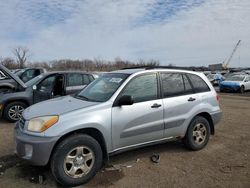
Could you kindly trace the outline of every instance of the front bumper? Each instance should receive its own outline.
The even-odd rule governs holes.
[[[236,92],[240,90],[240,86],[230,86],[220,85],[220,91],[231,92]]]
[[[14,133],[15,149],[18,156],[30,162],[31,164],[39,166],[45,166],[48,162],[50,158],[52,150],[55,145],[56,141],[60,138],[58,137],[42,137],[25,134],[19,127],[17,122],[17,125],[15,126]]]

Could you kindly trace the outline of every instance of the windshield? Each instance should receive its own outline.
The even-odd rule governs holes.
[[[21,75],[24,71],[25,73],[25,69],[22,69],[17,71],[14,73],[18,76],[22,76]]]
[[[108,73],[106,74],[105,74],[94,81],[80,92],[76,97],[84,100],[91,101],[100,102],[104,102],[111,98],[111,97],[126,79],[129,75],[130,74],[112,73]]]
[[[235,76],[230,76],[225,79],[228,81],[243,81],[245,78],[245,76],[237,75],[233,75]]]
[[[42,79],[43,75],[43,74],[40,75],[32,79],[25,83],[26,86],[29,87],[35,85],[38,81]]]

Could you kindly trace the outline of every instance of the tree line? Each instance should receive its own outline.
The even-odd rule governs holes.
[[[92,59],[94,60],[87,59],[79,60],[65,59],[49,61],[37,62],[29,62],[28,59],[30,55],[30,51],[27,48],[23,47],[15,47],[12,52],[15,58],[8,58],[10,57],[0,59],[1,64],[10,69],[20,69],[28,67],[39,67],[44,68],[49,71],[60,70],[72,70],[95,71],[99,71],[103,72],[115,70],[129,67],[152,66],[158,66],[160,65],[159,61],[155,60],[150,60],[146,61],[141,59],[135,62],[124,60],[117,58],[112,61],[110,61],[99,59]]]

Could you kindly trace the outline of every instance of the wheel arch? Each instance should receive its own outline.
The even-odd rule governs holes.
[[[211,135],[214,135],[215,131],[214,129],[214,125],[211,115],[207,112],[202,112],[198,114],[192,118],[191,123],[192,121],[192,120],[198,116],[204,117],[209,123],[211,131]]]
[[[104,163],[105,163],[109,160],[109,156],[108,155],[106,143],[103,134],[98,129],[94,128],[82,128],[84,129],[80,129],[69,132],[62,136],[58,139],[53,147],[52,152],[51,150],[50,157],[48,163],[51,161],[51,158],[56,148],[62,141],[75,134],[85,134],[90,136],[97,140],[97,141],[100,145],[103,152]]]

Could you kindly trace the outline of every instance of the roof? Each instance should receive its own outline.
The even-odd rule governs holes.
[[[79,71],[54,71],[50,72],[43,73],[44,75],[57,74],[63,74],[74,73],[87,74],[91,75],[93,74],[89,72]]]
[[[165,68],[157,67],[153,68],[149,68],[145,67],[147,68],[131,68],[113,71],[109,73],[117,73],[132,74],[140,72],[154,72],[155,70],[160,71],[176,72],[192,73],[200,74],[198,73],[200,72],[188,70],[183,69],[179,69]]]
[[[118,73],[131,74],[142,71],[147,70],[145,69],[139,68],[141,69],[137,68],[139,69],[125,69],[113,71],[109,72],[112,73]]]

